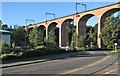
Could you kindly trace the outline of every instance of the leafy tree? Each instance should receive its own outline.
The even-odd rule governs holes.
[[[73,39],[75,39],[73,38],[74,36],[73,35],[76,35],[74,33],[76,29],[76,27],[72,24],[70,24],[68,29],[69,42],[68,42],[68,45],[72,45],[73,46],[73,43],[74,42]],[[73,41],[73,42],[72,42]]]
[[[44,33],[45,29],[38,29],[39,34],[40,38],[40,45],[44,45],[45,40],[44,37],[45,36]]]
[[[108,18],[110,17],[106,18],[107,20],[106,19],[105,24],[102,30],[101,35],[103,41],[103,45],[108,48],[114,48],[114,44],[116,41],[119,45],[120,43],[119,41],[120,41],[119,38],[120,40],[120,20],[114,22],[113,20],[112,23],[107,23],[110,22],[111,18],[113,19],[111,20],[117,19],[115,17],[113,18],[114,17]]]
[[[87,34],[86,35],[86,39],[87,45],[91,45],[90,44],[92,40],[92,28],[94,27],[90,26],[87,26],[86,32]]]
[[[93,45],[97,45],[97,33],[98,29],[97,31],[98,27],[98,24],[95,25],[95,26],[91,28],[90,35],[90,39],[89,37],[90,41],[90,45],[91,43],[91,41]]]
[[[12,30],[12,42],[15,42],[15,45],[20,45],[21,46],[25,44],[25,37],[24,26],[20,26],[17,28]]]
[[[79,48],[84,47],[85,47],[86,43],[86,36],[80,36],[79,40],[78,41],[78,47],[81,47]]]
[[[55,40],[56,38],[54,30],[55,29],[51,30],[50,30],[48,34],[48,46],[51,47],[56,47],[56,41]]]
[[[8,53],[10,51],[8,49],[9,47],[6,42],[0,39],[0,45],[2,49],[2,53]]]
[[[43,43],[43,37],[42,39],[43,36],[41,32],[42,31],[38,31],[37,27],[35,27],[30,31],[29,36],[29,41],[32,45],[33,43],[33,46],[37,46]]]
[[[75,48],[76,44],[76,32],[74,32],[72,36],[72,39],[73,43],[72,41],[71,46]]]
[[[8,25],[7,24],[3,24],[2,27],[3,31],[4,30],[8,29]]]

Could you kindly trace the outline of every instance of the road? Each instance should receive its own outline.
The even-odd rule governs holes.
[[[107,54],[110,52],[106,51],[99,51],[94,52],[89,53],[91,54],[86,55],[82,56],[84,55],[80,56],[82,55],[78,53],[73,54],[75,55],[69,56],[64,58],[56,59],[49,61],[38,63],[26,65],[20,66],[16,66],[7,68],[3,68],[2,71],[3,74],[55,74],[59,75],[66,74],[90,74],[100,70],[101,69],[105,68],[106,67],[115,61],[118,57],[118,55],[116,54]]]
[[[102,76],[104,74],[112,74],[120,76],[120,66],[119,68],[120,64],[120,57],[119,58],[115,63],[108,67],[104,69],[93,74],[94,75]],[[120,56],[120,54],[118,55]]]

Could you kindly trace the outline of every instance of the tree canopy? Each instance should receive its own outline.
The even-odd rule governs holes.
[[[41,30],[38,31],[37,27],[35,27],[30,31],[29,36],[29,41],[32,45],[33,43],[33,46],[37,46],[43,44],[43,34]]]
[[[120,21],[119,17],[113,17],[109,16],[111,17],[106,18],[103,29],[102,30],[101,34],[102,40],[104,47],[110,48],[114,48],[114,43],[118,43],[120,46]],[[111,22],[111,20],[112,20],[112,21]]]

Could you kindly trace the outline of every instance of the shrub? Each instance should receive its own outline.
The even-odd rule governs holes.
[[[1,40],[0,41],[0,45],[2,45],[2,53],[9,53],[10,52],[9,47],[5,41]]]

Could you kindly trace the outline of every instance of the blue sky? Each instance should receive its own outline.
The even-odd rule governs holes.
[[[56,18],[57,18],[68,15],[73,14],[75,11],[75,2],[2,2],[2,18],[1,18],[4,24],[13,25],[17,24],[18,25],[25,25],[25,20],[27,19],[31,19],[35,20],[35,23],[39,23],[40,22],[45,21],[45,13],[48,12],[54,13],[56,14]],[[86,4],[87,6],[87,10],[88,10],[104,6],[115,3],[113,2],[80,2]],[[97,24],[97,22],[96,18],[94,18],[90,20],[89,21],[87,24],[88,25],[94,25],[96,22]],[[80,6],[79,4],[78,9],[79,13],[80,12],[84,11],[84,6]],[[52,19],[53,17],[49,15],[48,18],[48,19]],[[31,23],[33,22],[28,22]]]

